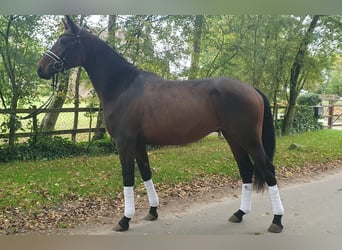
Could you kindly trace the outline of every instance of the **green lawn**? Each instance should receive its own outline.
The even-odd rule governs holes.
[[[44,206],[56,205],[64,201],[87,197],[98,196],[106,198],[113,198],[121,194],[122,188],[121,168],[116,155],[96,157],[79,157],[50,161],[23,162],[0,164],[0,209],[16,208],[25,211],[33,211]],[[168,147],[150,151],[149,155],[154,174],[154,180],[155,184],[171,185],[182,182],[187,182],[195,178],[200,178],[214,174],[221,175],[228,175],[238,179],[238,170],[226,142],[216,136],[209,136],[199,142],[184,146]],[[278,138],[275,165],[283,167],[300,167],[307,163],[323,163],[342,158],[342,131],[334,130],[322,130],[315,132],[310,132]],[[297,149],[291,151],[287,148],[293,143],[301,146]],[[137,184],[141,185],[140,177],[137,170]]]

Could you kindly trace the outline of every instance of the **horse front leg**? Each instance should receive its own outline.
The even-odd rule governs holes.
[[[152,173],[150,167],[145,143],[141,140],[138,140],[137,144],[136,153],[135,155],[140,172],[147,192],[150,208],[149,212],[145,217],[144,219],[150,221],[156,220],[158,217],[157,209],[159,206],[159,199],[152,180]]]
[[[134,162],[135,154],[136,140],[121,138],[117,140],[118,151],[122,168],[123,183],[124,187],[123,189],[124,195],[124,216],[113,229],[115,231],[127,231],[129,228],[129,224],[130,220],[134,217],[135,213],[134,190]]]

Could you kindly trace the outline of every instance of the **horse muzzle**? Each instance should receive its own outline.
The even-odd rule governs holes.
[[[43,70],[45,69],[41,66],[38,66],[37,73],[40,78],[48,80],[49,78],[50,80],[53,74],[49,72],[51,71],[49,70]]]
[[[40,78],[45,79],[51,79],[52,76],[60,72],[63,72],[64,70],[64,62],[62,61],[55,61],[51,63],[44,67],[40,65],[38,66],[37,73]]]

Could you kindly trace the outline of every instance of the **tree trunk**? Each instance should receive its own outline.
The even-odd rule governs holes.
[[[96,126],[96,131],[92,139],[92,141],[97,140],[104,139],[105,135],[105,131],[104,126],[105,128],[104,121],[104,115],[102,110],[101,110],[98,112]],[[102,103],[100,103],[100,108],[102,108]]]
[[[303,86],[300,82],[299,77],[302,72],[303,67],[305,62],[305,57],[307,53],[308,46],[312,40],[313,32],[318,22],[320,15],[315,15],[311,21],[308,29],[304,35],[293,63],[291,68],[290,81],[290,89],[288,106],[285,114],[284,119],[282,126],[282,135],[288,135],[292,126],[294,117],[296,101],[301,89]]]
[[[10,153],[11,153],[16,139],[15,134],[16,131],[18,126],[16,115],[17,113],[17,109],[19,97],[18,89],[16,85],[12,83],[13,95],[11,99],[10,115],[9,124],[9,138],[8,145],[9,143]]]
[[[69,73],[64,73],[66,74],[62,74],[59,76],[60,82],[58,85],[55,95],[48,108],[49,109],[55,109],[62,108],[65,101],[68,88],[69,80]],[[55,129],[55,127],[59,114],[59,112],[55,112],[53,113],[46,113],[44,117],[41,122],[40,129],[42,131],[50,131]]]
[[[195,16],[194,27],[193,44],[193,48],[191,56],[191,65],[189,71],[189,75],[188,79],[196,79],[199,71],[199,63],[201,48],[201,44],[202,32],[204,25],[204,16],[202,15],[197,15]]]
[[[75,72],[76,73],[72,73],[76,76],[72,78],[75,79],[75,92],[74,103],[74,107],[76,111],[74,113],[74,117],[73,128],[74,132],[72,132],[72,142],[76,143],[76,133],[75,131],[78,127],[78,122],[79,114],[78,110],[80,102],[79,90],[81,71],[82,71],[82,67],[78,67]]]
[[[10,46],[10,32],[12,27],[12,23],[15,18],[13,15],[9,15],[7,23],[6,28],[4,33],[1,33],[4,39],[4,44],[0,43],[0,50],[1,58],[0,58],[5,69],[5,74],[11,85],[12,91],[13,93],[10,102],[10,111],[11,115],[9,119],[9,125],[8,123],[9,131],[9,141],[8,141],[10,149],[11,154],[14,144],[15,140],[15,132],[17,129],[17,122],[16,115],[19,97],[20,85],[16,83],[15,70],[15,62],[12,57],[12,54]]]

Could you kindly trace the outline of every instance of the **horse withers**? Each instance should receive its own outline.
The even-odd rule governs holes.
[[[213,132],[221,131],[229,145],[239,168],[240,175],[243,182],[240,208],[228,220],[232,222],[241,222],[244,215],[251,211],[251,197],[252,189],[263,190],[267,183],[274,215],[273,220],[268,230],[277,233],[282,231],[283,227],[281,221],[284,211],[278,189],[274,166],[272,162],[275,148],[275,138],[273,122],[269,103],[262,92],[243,82],[227,78],[215,78],[181,81],[171,81],[163,79],[153,73],[141,70],[130,63],[94,34],[74,24],[70,17],[66,16],[64,23],[64,31],[49,51],[45,53],[38,65],[38,75],[44,79],[50,79],[53,75],[76,66],[84,67],[103,105],[106,127],[109,134],[116,140],[122,169],[125,208],[124,215],[115,227],[116,232],[128,230],[130,221],[135,214],[134,193],[134,166],[136,161],[146,188],[150,207],[146,220],[154,220],[158,218],[157,209],[159,205],[159,199],[153,183],[149,160],[145,144],[172,145],[189,143],[197,140]]]

